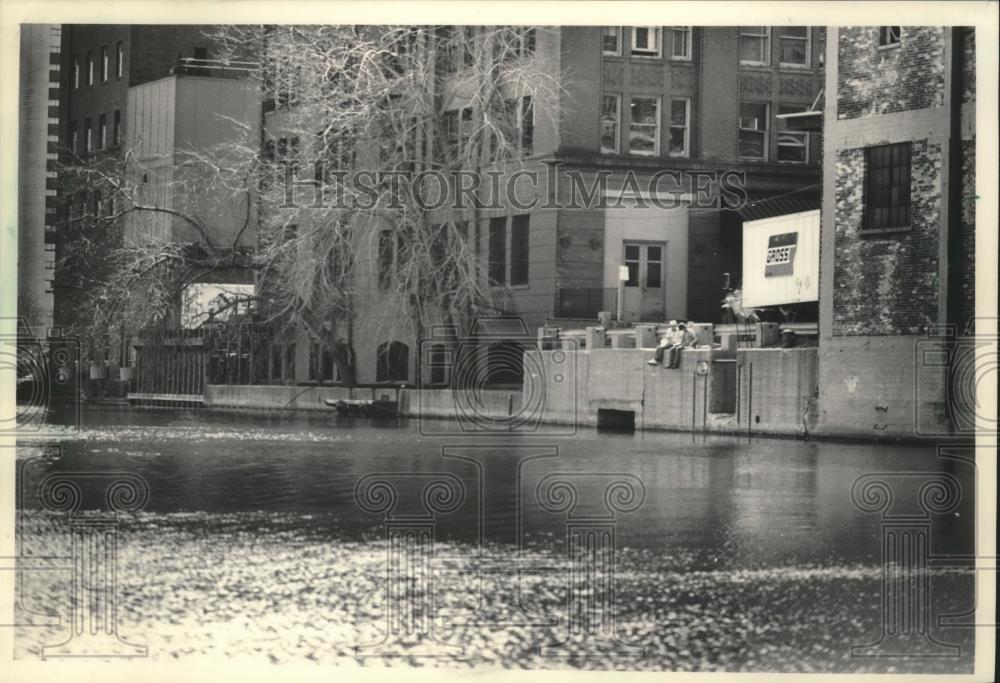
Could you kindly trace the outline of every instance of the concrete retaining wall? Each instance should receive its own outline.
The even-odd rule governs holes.
[[[734,354],[712,349],[689,349],[682,351],[680,368],[672,369],[646,364],[653,354],[653,349],[595,349],[581,352],[551,351],[532,352],[538,364],[545,368],[543,422],[572,423],[583,426],[596,426],[601,411],[634,411],[636,428],[685,430],[732,431],[732,412],[735,407],[735,364],[724,362],[733,359]],[[529,382],[526,377],[525,396],[529,396]]]
[[[825,435],[867,438],[908,438],[931,437],[948,434],[950,430],[946,407],[946,367],[934,363],[933,342],[926,338],[901,336],[897,337],[836,337],[825,341],[820,351],[819,378],[823,390],[818,427]]]
[[[744,349],[737,352],[738,421],[743,431],[780,434],[811,435],[817,429],[818,369],[817,348],[793,348],[789,349]]]
[[[877,347],[861,339],[842,340],[828,348],[750,349],[728,352],[718,349],[684,349],[677,370],[648,365],[653,349],[604,348],[582,351],[559,349],[527,352],[523,389],[471,391],[457,395],[450,389],[400,390],[401,416],[475,420],[527,416],[534,422],[571,427],[596,426],[602,410],[634,412],[636,429],[647,429],[859,438],[900,438],[931,437],[948,432],[944,402],[944,369],[920,363],[913,338],[902,338],[892,343],[880,338]],[[205,392],[205,407],[326,410],[325,399],[346,399],[353,396],[346,388],[330,387],[207,385]],[[395,389],[357,389],[352,398],[394,397]],[[821,400],[818,387],[825,387]]]
[[[206,385],[204,407],[216,407],[258,409],[283,409],[332,410],[324,404],[325,399],[346,399],[351,397],[348,389],[339,387],[315,387],[264,385]],[[355,390],[354,398],[372,398],[370,390]]]

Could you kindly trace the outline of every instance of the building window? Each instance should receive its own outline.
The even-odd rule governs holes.
[[[602,54],[610,56],[621,56],[622,31],[621,27],[603,27],[602,32]]]
[[[636,155],[653,156],[657,154],[659,149],[659,99],[650,97],[634,97],[631,99],[630,112],[629,152]]]
[[[901,41],[901,26],[879,26],[879,47],[891,47],[898,46]]]
[[[625,265],[628,270],[628,278],[623,286],[630,287],[637,287],[639,282],[640,249],[639,245],[625,245],[624,250],[625,252],[624,257]]]
[[[518,215],[511,218],[511,264],[510,283],[513,286],[529,284],[529,245],[530,241],[529,220],[529,215]]]
[[[672,99],[671,104],[671,110],[669,156],[685,157],[689,156],[689,150],[690,132],[689,128],[690,114],[690,99]]]
[[[283,376],[285,380],[291,381],[295,381],[295,364],[296,346],[294,343],[290,343],[285,346],[284,372]]]
[[[110,65],[109,46],[101,46],[101,82],[107,82],[109,77],[109,67]]]
[[[808,67],[810,62],[810,28],[805,26],[779,28],[779,38],[780,66],[795,66]]]
[[[770,48],[770,26],[740,26],[740,61],[744,64],[765,65],[769,64]]]
[[[662,287],[662,263],[663,259],[661,246],[649,245],[646,248],[647,263],[646,264],[646,277],[645,288],[658,288]]]
[[[71,121],[69,125],[68,144],[70,150],[73,154],[77,154],[79,151],[78,146],[77,121]]]
[[[454,27],[447,26],[437,29],[437,35],[438,49],[437,54],[440,61],[441,69],[446,73],[454,73],[459,70],[461,62],[461,41],[459,36]]]
[[[107,127],[106,114],[99,114],[97,149],[105,149],[107,142]]]
[[[80,86],[80,60],[79,55],[74,55],[72,59],[73,59],[73,89],[78,89]]]
[[[317,341],[313,341],[310,346],[309,361],[309,380],[316,382],[334,382],[338,381],[338,374],[336,365],[331,351],[324,345]]]
[[[116,147],[121,144],[121,113],[119,109],[114,111],[113,125],[112,144]]]
[[[631,51],[633,56],[648,57],[659,57],[662,55],[661,36],[661,29],[658,27],[633,27],[631,30],[631,36],[632,40]]]
[[[621,101],[621,95],[615,94],[613,95],[603,95],[602,100],[601,131],[601,152],[609,154],[619,154],[620,105]]]
[[[272,344],[271,347],[270,372],[269,376],[272,381],[281,380],[283,376],[282,371],[283,350],[281,344]]]
[[[447,384],[449,380],[450,362],[449,364],[450,355],[445,345],[438,343],[429,345],[427,358],[429,369],[429,384],[434,386]]]
[[[122,41],[118,41],[116,44],[116,64],[115,68],[116,72],[116,78],[121,80],[124,70],[124,50]]]
[[[464,158],[465,152],[469,149],[473,131],[473,111],[471,107],[466,107],[461,110],[461,118],[459,132],[459,139],[458,152],[459,158]]]
[[[527,57],[534,54],[536,45],[536,30],[533,28],[522,28],[517,29],[519,54],[522,57]]]
[[[524,96],[521,101],[520,122],[520,136],[521,154],[524,156],[530,156],[533,152],[534,118],[533,101],[531,96]]]
[[[89,153],[93,149],[92,126],[90,117],[86,117],[84,124],[84,151]]]
[[[94,59],[92,50],[86,53],[87,69],[87,85],[91,87],[94,83]]]
[[[908,227],[910,223],[910,192],[911,158],[910,143],[895,144],[873,147],[865,149],[866,165],[864,212],[863,230],[883,230]]]
[[[334,360],[333,354],[329,349],[324,346],[320,358],[320,374],[319,378],[321,382],[334,382],[339,381],[339,374],[337,366]]]
[[[407,382],[409,375],[408,369],[409,361],[409,347],[405,343],[395,341],[381,344],[377,347],[377,359],[376,382]]]
[[[379,233],[378,254],[378,282],[380,288],[387,288],[391,280],[394,257],[394,242],[392,230],[384,230]]]
[[[444,156],[446,160],[453,161],[460,158],[459,142],[460,144],[459,114],[459,110],[449,110],[444,112],[442,125],[445,148],[445,152]]]
[[[777,134],[777,162],[806,163],[808,159],[808,132],[783,131]],[[805,105],[779,105],[779,114],[788,114],[804,112],[808,109]]]
[[[491,285],[502,285],[506,283],[506,217],[495,217],[490,219],[489,228],[488,259],[488,275]]]
[[[692,34],[692,27],[688,26],[676,27],[671,28],[672,38],[671,58],[678,60],[690,60],[692,56],[692,44],[691,40]]]
[[[738,149],[738,156],[742,158],[759,159],[767,159],[768,104],[759,103],[742,103],[740,110]]]

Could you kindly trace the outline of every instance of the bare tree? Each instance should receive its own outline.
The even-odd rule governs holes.
[[[108,244],[99,230],[143,216],[92,271],[96,327],[127,324],[131,329],[167,324],[165,313],[175,309],[184,288],[215,268],[249,266],[257,272],[256,309],[261,319],[293,329],[304,328],[330,350],[344,383],[355,384],[355,326],[360,313],[381,321],[385,335],[407,326],[419,340],[434,323],[461,330],[477,314],[500,311],[480,253],[483,189],[473,191],[478,201],[457,202],[455,183],[482,178],[486,169],[508,173],[530,156],[536,102],[554,100],[558,92],[553,67],[535,50],[539,27],[294,26],[226,27],[213,36],[224,46],[223,63],[255,57],[247,76],[258,81],[268,117],[263,135],[252,122],[236,122],[245,134],[212,150],[184,150],[181,164],[189,168],[171,197],[215,189],[243,211],[244,229],[257,235],[253,254],[238,243],[214,244],[205,218],[185,207],[159,202],[143,190],[143,166],[129,153],[115,169],[80,166],[77,171],[90,186],[105,185],[122,202],[112,210],[95,210],[87,229],[78,230],[80,242]],[[431,186],[444,177],[446,200],[432,207],[413,184],[422,178]],[[160,233],[147,227],[158,214],[187,228]]]

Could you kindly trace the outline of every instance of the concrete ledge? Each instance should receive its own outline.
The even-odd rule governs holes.
[[[323,402],[327,399],[346,399],[350,397],[349,389],[339,387],[334,387],[263,385],[206,385],[204,396],[204,407],[216,407],[256,409],[332,410]],[[355,398],[372,398],[369,390],[355,390]]]

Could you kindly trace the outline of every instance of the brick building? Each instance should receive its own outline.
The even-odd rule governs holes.
[[[206,151],[237,134],[238,122],[252,127],[259,124],[260,99],[257,90],[238,68],[222,68],[212,57],[217,48],[212,26],[132,25],[93,25],[63,25],[61,33],[61,74],[58,128],[61,158],[67,169],[60,181],[60,227],[56,235],[61,265],[55,295],[55,320],[59,326],[85,325],[89,320],[86,264],[70,261],[73,242],[84,220],[106,226],[101,246],[109,250],[118,239],[133,245],[173,242],[253,247],[256,230],[239,231],[239,218],[245,214],[249,196],[237,201],[198,181],[199,168],[184,153]],[[127,339],[125,330],[109,330],[105,340],[90,340],[83,350],[84,362],[91,365],[92,379],[119,379],[117,367],[136,367],[138,339]],[[175,374],[193,378],[188,391],[180,392],[180,382],[172,382],[177,393],[200,393],[203,370],[186,366],[195,356],[184,355],[184,363],[172,358]],[[130,211],[132,198],[101,179],[120,177],[123,172],[135,187],[135,200],[158,211]],[[198,278],[212,282],[253,282],[248,269],[231,272],[210,272]],[[181,310],[169,312],[171,324],[180,326]],[[80,182],[79,169],[97,170]],[[181,215],[196,220],[198,230]]]
[[[975,35],[972,29],[957,27],[880,27],[830,28],[824,118],[824,171],[821,255],[819,384],[821,388],[821,429],[832,434],[866,432],[870,424],[873,435],[935,435],[963,429],[959,422],[967,415],[972,380],[959,338],[974,331],[975,225]]]
[[[778,115],[809,110],[822,89],[825,30],[815,27],[572,27],[531,29],[530,54],[556,76],[557,92],[536,92],[521,102],[528,117],[521,127],[525,154],[518,172],[534,175],[535,181],[518,184],[517,203],[502,198],[503,208],[489,208],[470,218],[477,250],[486,266],[502,315],[521,318],[529,331],[544,324],[571,327],[596,323],[599,310],[616,312],[619,266],[630,269],[623,295],[622,317],[625,321],[678,319],[719,320],[724,272],[736,287],[739,282],[742,218],[738,210],[748,199],[755,204],[755,219],[767,214],[767,198],[782,197],[777,214],[819,206],[821,148],[818,134],[786,131]],[[382,351],[393,347],[407,360],[407,371],[392,378],[417,382],[417,334],[399,325],[386,332],[386,318],[406,319],[405,312],[377,312],[357,317],[359,382],[379,381]],[[316,380],[307,351],[314,343],[299,339],[294,372],[271,373],[279,382]],[[458,121],[468,113],[460,95],[464,64],[457,60],[452,79],[442,87],[457,91],[444,115]],[[266,135],[281,143],[282,112],[265,114]],[[697,205],[698,183],[708,188],[708,200]],[[723,185],[738,174],[727,201]],[[589,191],[596,191],[597,201],[579,202]],[[369,299],[382,304],[377,286]]]
[[[38,25],[24,24],[21,29],[18,157],[18,315],[34,335],[44,337],[53,323],[53,284],[55,265],[55,234],[57,210],[56,165],[57,158],[60,58],[60,27],[53,25]]]

